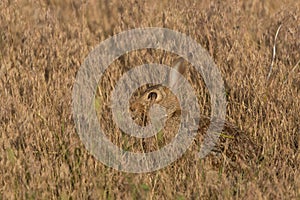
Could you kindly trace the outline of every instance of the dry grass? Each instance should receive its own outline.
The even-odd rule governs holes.
[[[300,134],[299,116],[300,108],[300,25],[300,5],[298,0],[280,1],[247,1],[243,2],[230,0],[213,2],[188,0],[184,2],[177,1],[171,4],[164,0],[155,2],[125,0],[121,3],[114,1],[61,1],[57,0],[40,2],[20,0],[12,1],[5,0],[0,2],[0,92],[1,96],[0,131],[1,136],[0,143],[0,199],[167,199],[300,199],[300,156],[299,152]],[[84,59],[95,46],[113,34],[136,27],[149,27],[147,26],[165,27],[182,32],[190,36],[206,48],[219,67],[228,86],[228,96],[227,119],[245,131],[262,150],[263,159],[256,165],[249,165],[248,173],[238,173],[224,163],[220,169],[212,168],[212,160],[196,160],[192,155],[193,150],[170,166],[156,172],[144,174],[131,174],[120,172],[105,166],[96,160],[84,147],[76,133],[72,118],[71,105],[72,87],[78,70]],[[130,54],[116,61],[114,65],[124,67],[109,71],[101,83],[105,89],[112,88],[116,78],[126,71],[128,65],[135,65],[142,61],[161,61],[166,64],[171,64],[171,58],[155,50],[148,56],[141,58],[142,53]],[[270,79],[267,79],[271,62],[275,33],[280,25],[282,25],[276,41],[276,55]],[[102,93],[103,100],[110,98],[108,93]],[[120,139],[117,144],[122,146]]]

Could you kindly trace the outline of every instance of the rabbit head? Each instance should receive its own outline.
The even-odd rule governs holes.
[[[141,93],[136,99],[132,101],[130,108],[132,115],[133,113],[133,118],[139,125],[144,126],[149,123],[149,111],[151,107],[155,104],[159,105],[165,108],[166,113],[165,117],[170,118],[176,113],[180,112],[180,106],[177,98],[170,89],[160,84],[156,85],[150,86],[143,91]],[[175,86],[178,82],[179,74],[174,71],[177,70],[180,74],[184,74],[186,70],[182,63],[183,63],[183,59],[178,59],[175,63],[174,68],[171,72],[167,80],[170,86]]]

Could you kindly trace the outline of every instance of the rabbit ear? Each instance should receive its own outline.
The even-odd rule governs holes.
[[[169,86],[171,86],[172,87],[177,85],[177,87],[179,83],[178,83],[180,75],[180,74],[184,74],[186,70],[186,67],[182,64],[184,60],[183,58],[180,58],[175,61],[175,64],[169,75]]]

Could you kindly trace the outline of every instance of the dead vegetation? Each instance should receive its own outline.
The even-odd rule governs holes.
[[[300,134],[300,123],[299,119],[300,101],[300,5],[297,0],[281,1],[262,1],[242,2],[230,0],[213,2],[207,1],[176,1],[170,4],[167,0],[154,3],[150,1],[83,1],[59,0],[38,2],[21,0],[11,1],[5,0],[0,2],[0,87],[1,101],[0,124],[0,176],[0,199],[246,199],[300,199],[300,156],[299,152]],[[202,45],[210,54],[218,66],[227,85],[227,120],[238,127],[252,138],[255,145],[261,147],[263,159],[253,163],[253,159],[244,163],[246,170],[238,171],[226,162],[215,165],[216,159],[197,160],[194,155],[198,150],[197,140],[184,156],[164,169],[146,174],[127,174],[107,167],[98,161],[87,151],[76,133],[72,115],[72,89],[78,69],[91,50],[102,41],[112,35],[132,28],[149,26],[164,27],[185,33]],[[115,61],[99,84],[107,91],[112,90],[119,76],[131,67],[151,61],[171,65],[173,57],[160,51],[139,52],[126,55]],[[123,137],[118,137],[115,125],[111,123],[104,124],[110,139],[118,146],[124,145]],[[111,93],[101,91],[101,109],[109,109],[108,103]],[[200,102],[205,114],[210,113],[207,104],[207,96],[203,95]],[[276,56],[272,59],[276,32],[281,25],[276,41]],[[127,149],[140,142],[136,140],[126,142]],[[111,117],[108,111],[102,116],[104,120]],[[267,79],[272,61],[273,65],[269,80]],[[199,92],[205,93],[205,89],[200,88]],[[158,142],[157,138],[149,142]]]

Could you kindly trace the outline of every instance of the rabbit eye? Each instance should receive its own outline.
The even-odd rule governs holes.
[[[156,100],[157,96],[158,96],[156,92],[150,92],[148,95],[148,99],[151,100]]]

